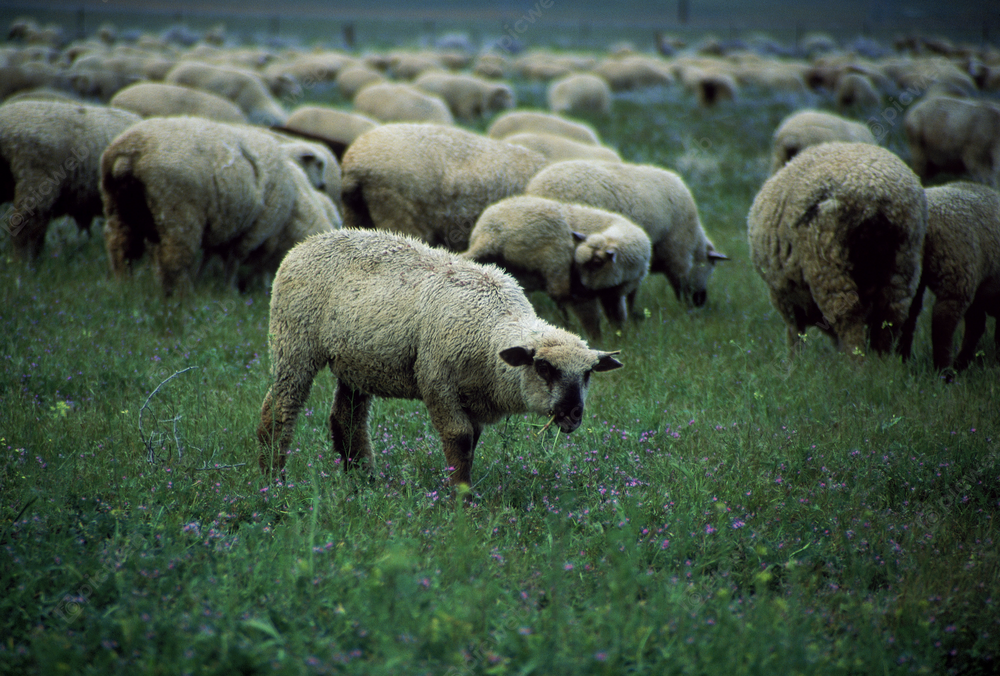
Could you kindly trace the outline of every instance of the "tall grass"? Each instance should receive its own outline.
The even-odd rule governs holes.
[[[921,321],[912,362],[874,356],[854,364],[812,332],[799,360],[787,361],[783,327],[748,259],[744,218],[767,170],[770,133],[793,107],[830,102],[757,94],[705,111],[676,89],[618,97],[610,118],[589,120],[626,159],[675,168],[688,180],[711,238],[733,260],[717,269],[706,308],[691,311],[676,301],[662,277],[649,280],[638,299],[648,318],[602,340],[602,347],[620,349],[627,368],[595,376],[583,426],[571,436],[545,431],[533,416],[515,416],[484,433],[473,472],[474,505],[458,509],[448,489],[441,446],[420,403],[381,399],[371,416],[379,476],[372,486],[345,476],[324,432],[334,384],[321,374],[299,424],[285,484],[266,483],[256,468],[255,423],[269,381],[267,349],[268,295],[263,287],[238,296],[210,277],[182,307],[162,304],[147,261],[125,285],[108,279],[102,243],[56,223],[36,271],[12,263],[7,241],[0,242],[0,438],[0,672],[12,674],[203,673],[515,674],[994,673],[1000,632],[998,389],[995,348],[984,341],[982,360],[949,385],[931,368],[928,322]],[[538,312],[555,323],[562,317],[546,297],[535,296]],[[529,102],[538,88],[523,83],[519,92]],[[893,128],[887,144],[905,153]]]

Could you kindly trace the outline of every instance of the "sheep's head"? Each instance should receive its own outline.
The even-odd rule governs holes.
[[[564,433],[569,433],[578,428],[581,423],[591,373],[612,370],[623,366],[615,357],[619,352],[605,352],[591,349],[577,336],[558,329],[553,329],[529,344],[507,348],[498,354],[505,363],[520,370],[521,390],[527,408],[541,415],[553,417],[555,422]]]
[[[731,260],[726,256],[716,251],[712,243],[708,242],[703,256],[696,259],[680,292],[682,299],[696,307],[701,307],[707,302],[707,286],[716,265],[719,261]]]
[[[326,159],[307,144],[303,143],[291,143],[286,146],[286,153],[288,157],[302,168],[308,178],[311,185],[319,191],[324,191],[326,186]]]

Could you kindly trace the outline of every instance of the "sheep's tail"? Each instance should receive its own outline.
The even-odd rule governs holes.
[[[119,276],[128,271],[132,262],[142,257],[146,241],[159,242],[159,237],[147,202],[145,185],[135,173],[134,156],[130,154],[105,155],[102,164],[101,190],[104,201],[106,221],[104,227],[104,235],[112,272]]]
[[[362,184],[353,174],[344,173],[342,181],[343,227],[348,228],[374,229],[375,226],[365,199]]]

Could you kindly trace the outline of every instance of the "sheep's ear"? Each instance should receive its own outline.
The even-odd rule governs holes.
[[[727,256],[713,250],[707,250],[707,256],[708,260],[716,262],[719,261],[725,261],[732,260]]]
[[[616,261],[617,250],[613,249],[609,249],[608,252],[608,262],[613,263]]]
[[[533,364],[534,351],[523,347],[512,347],[502,350],[499,354],[500,358],[509,365],[515,367],[526,366]]]
[[[309,151],[305,151],[300,155],[301,159],[304,163],[313,162],[317,162],[317,156],[313,153]]]
[[[586,235],[577,231],[572,231],[572,237],[576,243],[582,242],[586,240]]]
[[[597,364],[593,367],[593,371],[598,372],[608,371],[620,368],[624,365],[614,357],[620,353],[620,351],[615,351],[613,352],[600,352]]]

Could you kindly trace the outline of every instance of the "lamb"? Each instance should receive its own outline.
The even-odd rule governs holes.
[[[347,147],[360,135],[379,125],[375,120],[359,114],[317,106],[304,106],[294,110],[283,126],[277,129],[285,132],[313,139],[322,142],[334,152],[338,159],[342,159]]]
[[[508,136],[526,132],[554,134],[564,136],[581,143],[599,144],[600,140],[596,132],[590,127],[582,123],[571,121],[558,115],[543,112],[533,111],[515,110],[500,115],[492,122],[487,131],[487,135],[491,138],[501,140]]]
[[[477,77],[438,71],[431,71],[421,74],[414,82],[415,87],[430,94],[438,96],[444,100],[453,116],[466,121],[474,121],[514,106],[514,95],[510,87],[504,84],[488,82]]]
[[[800,152],[810,146],[832,141],[853,142],[876,144],[876,139],[867,126],[861,123],[852,121],[834,114],[815,110],[803,110],[792,114],[785,118],[775,131],[772,138],[772,161],[771,174],[775,173]]]
[[[901,342],[901,351],[905,358],[909,356],[917,317],[921,308],[924,289],[929,288],[935,296],[932,319],[932,346],[934,368],[947,371],[953,364],[956,371],[964,370],[975,357],[977,345],[984,332],[987,315],[1000,319],[1000,195],[995,190],[976,183],[957,182],[925,190],[928,212],[921,284],[915,296]],[[963,316],[965,321],[964,336],[958,358],[954,360],[953,347],[954,333]],[[994,334],[1000,354],[1000,329]]]
[[[558,135],[542,133],[520,133],[503,138],[504,142],[524,147],[542,153],[551,163],[574,159],[584,159],[622,162],[621,157],[612,149],[602,145],[586,144]]]
[[[768,286],[772,303],[786,322],[789,351],[794,355],[800,348],[806,328],[814,324],[824,331],[848,354],[861,355],[865,349],[866,333],[875,352],[888,353],[899,336],[918,286],[921,270],[921,255],[927,224],[926,198],[917,176],[893,153],[873,144],[833,142],[809,147],[767,180],[755,198],[748,215],[748,234],[753,265]]]
[[[903,119],[911,152],[914,171],[925,181],[941,172],[966,174],[974,180],[995,188],[1000,187],[1000,106],[990,102],[967,100],[943,96],[926,98],[910,108]]]
[[[411,85],[392,83],[379,83],[367,86],[358,93],[354,100],[354,108],[362,114],[370,116],[382,122],[404,122],[431,123],[443,125],[453,125],[454,119],[446,104],[440,97],[426,93]]]
[[[329,422],[332,444],[341,457],[346,471],[360,467],[371,471],[374,458],[368,424],[371,396],[423,400],[441,440],[453,485],[469,485],[475,449],[484,427],[509,415],[532,412],[551,417],[565,434],[574,431],[581,423],[591,373],[621,368],[615,352],[594,351],[578,337],[539,319],[516,282],[493,266],[478,265],[410,238],[382,232],[343,230],[310,238],[292,250],[281,263],[272,288],[269,329],[273,382],[263,401],[257,435],[261,450],[259,465],[264,475],[283,473],[297,418],[319,370],[328,366],[338,382]]]
[[[547,91],[547,98],[550,110],[558,114],[584,114],[609,115],[611,107],[611,90],[606,80],[595,75],[578,73],[557,80],[549,84]]]
[[[579,317],[586,332],[597,339],[601,334],[597,307],[599,299],[609,320],[616,325],[622,325],[628,317],[628,306],[633,304],[642,281],[648,273],[651,254],[651,243],[644,230],[620,215],[608,211],[531,196],[514,196],[493,204],[483,212],[470,235],[469,248],[462,256],[473,261],[496,263],[515,276],[526,291],[543,290],[560,305],[568,304]]]
[[[227,99],[207,92],[180,86],[158,83],[141,82],[129,86],[117,92],[112,98],[109,105],[133,112],[143,117],[194,116],[203,117],[221,122],[238,123],[246,123],[247,119],[239,107]]]
[[[11,235],[15,257],[33,261],[41,254],[50,219],[62,215],[71,215],[79,228],[89,231],[93,218],[102,214],[98,167],[100,155],[114,138],[141,119],[135,114],[119,109],[54,101],[21,101],[0,106],[0,204],[13,200],[13,209],[7,213],[2,225]]]
[[[348,148],[343,160],[344,227],[385,229],[415,236],[430,244],[460,252],[467,249],[469,234],[483,209],[505,197],[522,193],[530,178],[548,163],[544,156],[528,149],[487,138],[458,128],[438,125],[392,124],[378,127],[362,135]]]
[[[595,207],[621,214],[646,231],[652,243],[651,273],[664,274],[679,299],[698,308],[706,304],[708,283],[717,262],[727,260],[726,256],[716,251],[701,225],[694,199],[683,180],[674,172],[651,165],[599,161],[574,160],[556,163],[538,173],[527,185],[526,194]]]
[[[239,265],[272,236],[280,235],[283,228],[295,233],[300,226],[289,222],[299,217],[323,221],[333,205],[326,208],[322,201],[328,199],[312,188],[298,165],[289,157],[276,135],[248,126],[228,125],[198,118],[151,118],[135,125],[109,145],[101,159],[101,192],[107,217],[104,234],[111,270],[119,279],[128,272],[132,262],[143,255],[146,240],[154,244],[155,266],[165,297],[170,297],[179,286],[184,291],[198,271],[199,254],[223,256],[228,283],[235,284]],[[311,224],[300,229],[309,232]]]
[[[238,106],[250,121],[256,124],[269,125],[282,124],[288,115],[273,97],[261,77],[255,73],[240,69],[191,61],[178,63],[166,76],[165,83],[186,86],[210,92],[230,100]]]

